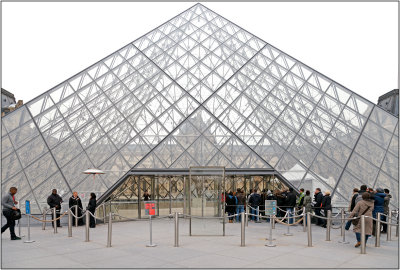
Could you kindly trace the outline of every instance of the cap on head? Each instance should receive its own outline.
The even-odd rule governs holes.
[[[375,190],[379,193],[384,193],[384,190],[382,188],[378,188]]]

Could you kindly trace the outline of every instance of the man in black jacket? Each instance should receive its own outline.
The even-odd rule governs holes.
[[[261,202],[261,198],[260,194],[258,194],[256,189],[254,189],[252,194],[250,195],[249,200],[249,205],[251,208],[251,214],[255,214],[256,215],[258,214],[256,210],[258,206],[259,206]],[[256,217],[254,216],[252,216],[251,220],[256,220]]]
[[[320,188],[316,188],[314,195],[314,203],[315,201],[314,207],[315,215],[320,216],[321,216],[321,207],[323,196],[323,195]],[[323,221],[319,218],[317,218],[316,226],[317,225],[323,225]]]
[[[52,219],[54,219],[60,217],[61,205],[61,204],[63,201],[61,197],[57,194],[57,190],[53,188],[52,193],[49,197],[48,196],[47,202],[50,207],[51,208],[55,208],[56,210],[56,216],[55,218],[52,210]],[[57,226],[58,227],[62,227],[60,224],[60,220],[59,218],[56,222]],[[54,224],[52,221],[52,225],[54,228]]]
[[[293,216],[295,212],[294,212],[296,204],[296,196],[292,187],[290,187],[286,197],[285,203],[287,207],[286,209],[288,213],[288,217],[292,217]],[[293,222],[293,218],[289,218],[288,221],[289,224],[292,224]]]

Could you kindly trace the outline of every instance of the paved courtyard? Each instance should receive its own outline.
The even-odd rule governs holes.
[[[331,231],[331,241],[325,241],[325,229],[312,225],[313,247],[307,247],[307,235],[302,226],[291,227],[292,236],[285,236],[286,226],[277,224],[273,232],[273,236],[276,247],[265,247],[269,224],[249,222],[246,232],[246,247],[240,247],[240,223],[226,224],[226,236],[189,236],[189,220],[180,219],[180,230],[179,247],[174,247],[174,219],[155,219],[153,223],[153,240],[157,247],[145,247],[149,242],[149,221],[133,221],[113,223],[112,248],[106,248],[107,236],[107,225],[100,224],[94,229],[90,229],[90,242],[85,242],[85,232],[84,227],[73,228],[73,237],[69,238],[67,232],[67,226],[58,229],[58,233],[54,234],[50,224],[44,232],[35,220],[35,225],[31,229],[31,238],[35,243],[23,243],[27,236],[21,241],[11,241],[8,231],[2,234],[2,268],[140,268],[394,268],[399,269],[398,238],[393,234],[392,241],[387,242],[385,233],[381,238],[381,247],[375,248],[375,238],[369,240],[366,250],[367,254],[360,254],[360,248],[354,248],[355,236],[350,230],[345,233],[350,244],[341,244],[340,229]],[[201,221],[193,221],[193,233],[206,234],[213,231],[222,232],[222,224],[214,220]],[[26,227],[22,227],[22,234],[27,235]]]

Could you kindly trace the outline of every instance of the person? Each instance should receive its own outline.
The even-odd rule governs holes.
[[[379,213],[383,214],[384,212],[384,199],[386,196],[383,189],[381,188],[377,188],[375,193],[374,194],[374,209],[372,215],[373,213],[373,218],[377,219],[377,213]],[[373,220],[373,229],[372,233],[375,237],[376,231],[376,222],[377,221]],[[381,216],[381,220],[383,220],[382,218],[382,214]]]
[[[386,197],[384,199],[384,210],[383,221],[385,221],[386,223],[387,218],[388,217],[384,216],[389,214],[389,206],[390,200],[392,197],[389,190],[385,188],[384,191],[386,195]],[[387,224],[382,224],[382,233],[387,233]]]
[[[76,191],[74,191],[72,196],[70,197],[69,202],[69,207],[74,215],[76,214],[75,205],[77,208],[77,217],[81,217],[82,215],[82,207],[83,209],[82,203]],[[78,221],[78,226],[80,226],[84,224],[83,219],[84,218],[79,218]],[[73,215],[72,218],[72,224],[76,224],[76,219]]]
[[[258,194],[256,189],[253,189],[253,193],[250,195],[249,200],[249,205],[251,210],[251,214],[257,215],[257,208],[260,204],[261,200],[261,198],[260,194]],[[256,220],[256,216],[252,216],[252,219],[250,220]]]
[[[236,206],[236,200],[234,196],[232,191],[230,191],[227,196],[226,201],[226,211],[228,214],[228,216],[232,216],[232,217],[229,217],[229,223],[233,223],[233,216],[235,214]]]
[[[90,219],[89,226],[91,228],[95,228],[96,224],[95,219],[93,216],[95,215],[96,205],[96,197],[95,193],[90,193],[90,197],[89,202],[87,208],[87,210],[93,215],[90,215]]]
[[[357,203],[352,212],[351,212],[349,217],[351,218],[356,216],[361,217],[361,215],[368,216],[372,216],[372,214],[374,207],[374,201],[370,199],[370,193],[368,192],[363,192],[362,196],[362,200]],[[372,223],[372,219],[368,218],[365,218],[365,240],[366,244],[369,237],[372,233],[372,229],[373,225]],[[361,221],[359,218],[357,225],[355,226],[354,227],[353,231],[355,232],[356,236],[357,242],[355,245],[356,248],[360,246],[361,244]]]
[[[355,204],[356,206],[358,202],[362,200],[362,194],[365,192],[367,192],[367,187],[366,185],[362,185],[361,184],[360,189],[358,193],[358,195],[355,200]]]
[[[315,192],[314,193],[314,207],[315,215],[320,216],[321,216],[321,207],[323,196],[320,188],[316,188]],[[316,225],[323,225],[323,221],[319,218],[317,216]]]
[[[276,198],[277,202],[277,216],[279,217],[283,217],[285,215],[283,209],[283,208],[285,204],[285,197],[283,196],[282,195],[281,191],[277,189],[277,190],[274,191],[274,194]]]
[[[324,215],[327,219],[328,215],[328,211],[330,210],[331,211],[332,209],[330,193],[329,191],[326,191],[324,196],[322,200],[321,207],[324,211]],[[323,227],[326,228],[327,222],[328,221],[324,219],[323,222]]]
[[[149,201],[151,197],[151,196],[148,192],[146,189],[143,195],[144,201]]]
[[[276,196],[271,192],[273,191],[269,190],[268,189],[267,194],[266,200],[277,200]],[[268,218],[267,217],[266,222],[270,222],[270,218]],[[278,214],[279,210],[278,208],[276,214]]]
[[[300,188],[300,194],[298,199],[296,203],[297,203],[297,206],[300,210],[304,205],[304,196],[305,198],[304,188]]]
[[[354,187],[353,192],[350,205],[349,206],[349,212],[350,212],[354,209],[355,205],[355,201],[358,195],[359,189]],[[352,223],[351,220],[346,221],[345,230],[349,230]]]
[[[292,217],[295,213],[296,200],[296,196],[292,187],[291,188],[290,186],[289,191],[286,196],[285,203],[287,207],[286,210],[288,213],[288,224],[293,224],[294,222]]]
[[[61,197],[57,194],[57,189],[53,189],[52,192],[52,193],[47,199],[47,203],[50,207],[51,208],[55,208],[56,210],[56,217],[54,217],[54,213],[52,210],[52,219],[54,219],[60,217],[61,205],[61,204],[63,201]],[[60,219],[57,219],[56,223],[57,227],[62,227],[60,224]],[[51,222],[53,227],[54,227],[54,223],[52,222]]]
[[[312,200],[310,195],[310,191],[308,189],[305,193],[303,204],[305,208],[305,213],[306,211],[305,215],[306,219],[305,217],[306,224],[307,226],[307,220],[306,213],[311,213],[312,211]]]
[[[267,190],[265,189],[263,189],[261,195],[261,199],[259,208],[261,216],[265,216],[265,201],[267,197]]]
[[[15,231],[15,221],[12,215],[14,210],[18,210],[17,209],[16,205],[19,203],[15,200],[15,195],[17,192],[17,188],[15,187],[11,187],[8,193],[2,197],[2,202],[3,214],[8,222],[1,228],[1,233],[2,233],[8,229],[9,229],[11,238],[11,240],[20,240],[21,238],[16,236]]]
[[[236,216],[236,220],[237,222],[241,221],[241,218],[240,213],[243,212],[244,212],[244,207],[246,200],[245,195],[242,189],[237,189],[237,195],[236,193],[237,201],[236,212],[238,215]]]

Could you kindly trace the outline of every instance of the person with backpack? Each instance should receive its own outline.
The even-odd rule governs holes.
[[[389,189],[384,189],[386,196],[384,199],[384,210],[383,221],[387,222],[387,218],[388,217],[384,216],[389,214],[389,206],[390,200],[392,197],[390,193]],[[387,224],[382,224],[382,233],[387,233]]]
[[[308,190],[305,192],[304,203],[303,202],[305,209],[305,220],[307,226],[307,217],[306,213],[311,213],[312,211],[312,200],[310,195],[310,191]]]
[[[327,191],[326,190],[325,195],[322,200],[321,207],[324,211],[324,215],[327,219],[328,215],[328,212],[329,210],[332,211],[332,209],[330,193],[331,192]],[[327,220],[326,221],[324,218],[322,227],[326,228]]]
[[[377,188],[375,193],[374,194],[374,209],[372,215],[373,213],[373,218],[377,219],[377,213],[379,213],[383,214],[384,212],[384,200],[386,196],[383,189],[381,188]],[[376,231],[376,222],[377,221],[373,220],[373,228],[372,235],[376,236],[375,235]],[[384,220],[382,219],[383,215],[381,215],[381,220]]]
[[[320,188],[316,188],[314,195],[314,211],[316,216],[322,216],[321,213],[321,207],[323,196]],[[317,217],[316,221],[316,225],[323,225],[323,221],[319,218]]]
[[[292,217],[295,213],[296,200],[296,196],[292,187],[290,187],[289,190],[288,194],[287,192],[285,203],[287,207],[286,210],[288,213],[288,224],[293,224],[294,222]]]

